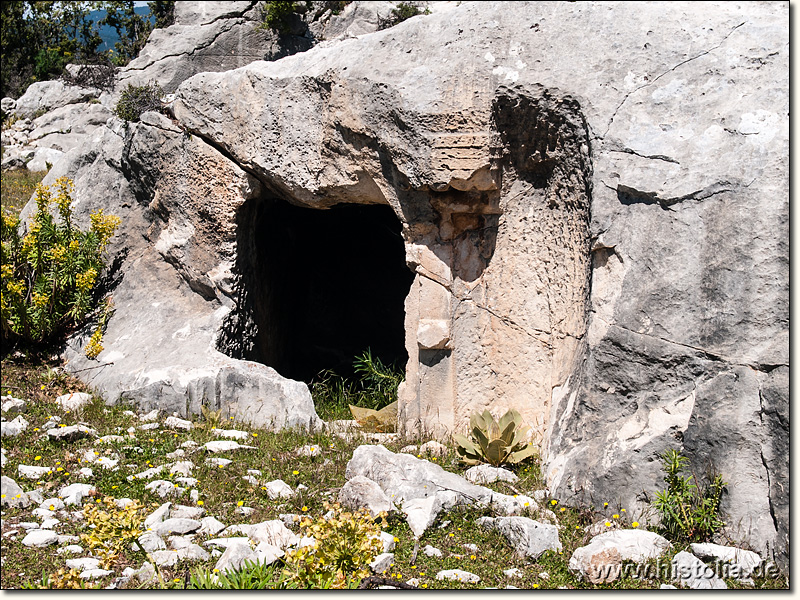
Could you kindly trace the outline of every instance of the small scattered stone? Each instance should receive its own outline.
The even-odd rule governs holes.
[[[187,477],[176,477],[175,482],[180,484],[188,488],[196,486],[198,482],[197,478]],[[193,490],[194,493],[192,497],[196,501],[196,492],[197,491]]]
[[[57,534],[51,530],[36,529],[28,532],[22,542],[23,545],[31,547],[42,547],[54,544],[56,544],[58,540]]]
[[[80,541],[79,536],[75,535],[58,535],[58,545],[65,544],[75,544]]]
[[[151,553],[157,551],[166,549],[166,545],[163,539],[156,532],[147,532],[138,537],[138,545],[146,552]],[[139,549],[133,545],[131,546],[135,549]]]
[[[517,482],[519,478],[512,472],[501,467],[496,467],[486,464],[482,464],[469,468],[464,474],[465,479],[475,484],[481,485],[491,483],[498,481],[505,481],[511,483]]]
[[[252,515],[255,511],[254,508],[246,506],[236,506],[238,507],[234,510],[235,514],[239,514],[244,516],[248,516]]]
[[[92,401],[92,397],[90,394],[82,392],[77,392],[73,393],[61,395],[56,398],[56,402],[62,410],[71,411],[77,411],[82,409]]]
[[[441,457],[447,453],[448,449],[445,445],[437,441],[432,440],[422,444],[419,448],[419,454],[428,454],[432,456]]]
[[[55,511],[51,511],[47,509],[38,508],[33,510],[31,514],[35,517],[42,519],[49,519],[55,516]]]
[[[369,565],[372,571],[377,574],[381,574],[387,571],[394,563],[394,553],[382,553],[375,557],[375,558]]]
[[[24,412],[26,408],[26,402],[22,399],[16,398],[10,395],[0,397],[1,406],[0,404],[0,410],[7,416]]]
[[[83,425],[71,425],[71,426],[51,428],[47,430],[47,436],[53,441],[68,442],[72,442],[77,440],[96,436],[96,431],[93,429]]]
[[[443,554],[440,550],[430,545],[426,545],[422,550],[425,555],[429,557],[442,558]]]
[[[19,475],[28,479],[38,480],[39,478],[53,470],[51,467],[42,466],[38,466],[18,465],[18,471]]]
[[[79,574],[80,578],[89,580],[102,578],[113,574],[113,571],[101,569],[97,568],[98,569],[89,569],[84,571]]]
[[[197,561],[206,561],[211,559],[210,554],[197,544],[192,543],[177,550],[177,554],[180,560]]]
[[[53,530],[57,526],[61,523],[57,518],[50,518],[43,521],[41,525],[41,529]]]
[[[165,502],[145,518],[144,525],[145,528],[152,528],[154,525],[162,522],[169,517],[169,512],[172,505],[171,502]]]
[[[0,505],[3,506],[27,508],[31,502],[29,498],[15,481],[9,477],[5,476],[0,476]]]
[[[95,487],[89,484],[76,483],[64,487],[59,490],[58,496],[63,499],[66,505],[81,505],[83,497],[85,497],[96,491]]]
[[[168,496],[181,496],[186,490],[186,488],[181,487],[169,481],[163,480],[155,480],[146,485],[144,488],[155,493],[160,497],[164,498]]]
[[[172,416],[165,419],[164,424],[168,428],[175,429],[179,429],[188,431],[193,429],[193,422]]]
[[[480,577],[472,573],[457,569],[453,569],[449,570],[443,570],[438,572],[436,576],[436,580],[452,580],[467,583],[477,583],[480,581]]]
[[[183,519],[200,519],[205,512],[205,509],[201,507],[196,507],[181,505],[177,505],[172,507],[169,514],[170,518]],[[202,520],[201,525],[202,527]]]
[[[511,569],[504,570],[503,573],[508,577],[513,577],[522,578],[524,575],[522,571],[520,569],[516,568],[509,568]]]
[[[218,538],[210,539],[202,543],[202,545],[211,548],[226,548],[232,544],[246,542],[249,546],[250,540],[248,537],[224,537],[222,538]]]
[[[16,437],[26,430],[29,424],[22,415],[18,415],[16,418],[10,421],[4,421],[0,422],[0,437]]]
[[[138,427],[139,430],[144,431],[148,431],[158,429],[160,427],[158,423],[148,423]]]
[[[249,539],[232,543],[228,545],[225,551],[216,563],[214,568],[220,572],[231,570],[235,571],[241,568],[245,561],[252,561],[256,559],[256,555],[250,545]]]
[[[80,571],[100,568],[100,559],[86,557],[84,558],[68,559],[65,566],[69,569],[74,569]]]
[[[151,479],[156,476],[160,475],[163,467],[153,467],[146,470],[127,477],[126,479],[129,481]]]
[[[190,461],[179,461],[170,466],[168,473],[183,476],[191,476],[194,466],[194,464]]]
[[[74,545],[70,545],[63,547],[59,548],[57,551],[58,554],[79,554],[83,553],[83,549],[80,545],[76,545],[72,544]]]
[[[108,435],[97,438],[94,443],[113,443],[124,442],[124,437],[117,435]]]
[[[414,445],[407,445],[400,449],[399,453],[413,454],[417,454],[418,452],[418,446]]]
[[[206,459],[205,463],[213,466],[224,467],[232,463],[233,461],[229,459],[213,457]]]
[[[150,526],[153,531],[162,537],[171,534],[180,534],[182,535],[196,531],[202,526],[201,522],[195,519],[181,518],[169,518],[159,523],[154,523]]]
[[[321,453],[320,447],[317,445],[305,445],[297,449],[296,454],[299,456],[312,457],[319,456]]]
[[[159,415],[159,409],[154,409],[148,413],[140,416],[139,419],[145,422],[154,421],[158,419]]]
[[[222,437],[230,439],[245,440],[250,438],[250,434],[246,431],[234,430],[229,430],[214,428],[209,432],[217,437]]]
[[[561,551],[562,547],[559,539],[557,526],[543,523],[524,517],[498,517],[493,520],[493,525],[507,540],[519,555],[536,560],[547,550]]]
[[[249,449],[257,449],[253,446],[241,445],[237,442],[228,440],[220,440],[208,442],[202,446],[206,450],[213,453],[235,451]]]
[[[179,558],[177,552],[173,550],[159,550],[149,554],[157,565],[162,567],[167,566],[173,566],[177,563]]]
[[[283,522],[285,526],[289,527],[299,523],[302,516],[294,513],[281,513],[278,518]]]

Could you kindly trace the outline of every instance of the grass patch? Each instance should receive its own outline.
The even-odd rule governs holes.
[[[38,183],[40,183],[46,174],[46,172],[31,172],[25,169],[16,169],[14,170],[5,170],[0,173],[2,180],[2,212],[9,215],[18,216],[25,205],[30,199]]]

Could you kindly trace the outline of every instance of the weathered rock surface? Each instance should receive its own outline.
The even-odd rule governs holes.
[[[593,583],[609,583],[619,578],[621,573],[622,561],[628,561],[639,563],[660,557],[670,546],[669,541],[654,532],[624,529],[612,531],[595,536],[588,545],[577,548],[570,557],[568,569]]]
[[[354,510],[360,508],[364,508],[368,510],[372,516],[376,516],[379,512],[388,512],[395,509],[394,505],[379,485],[370,479],[362,476],[356,476],[349,479],[342,487],[339,493],[339,501],[342,505]]]
[[[62,410],[73,411],[79,410],[81,409],[91,402],[92,397],[91,394],[80,392],[73,393],[62,395],[56,398],[56,402]]]
[[[506,469],[499,467],[494,467],[491,465],[485,464],[474,466],[466,470],[464,477],[469,481],[476,484],[483,484],[492,483],[496,481],[506,481],[512,483],[516,482],[518,478],[514,473]]]
[[[11,478],[4,475],[0,477],[0,506],[8,506],[13,508],[18,507],[26,508],[30,505],[31,501],[19,485]]]
[[[440,512],[457,506],[475,503],[489,505],[499,512],[507,514],[516,514],[536,507],[535,501],[527,496],[519,495],[515,497],[495,492],[491,489],[475,485],[456,474],[445,470],[437,464],[402,453],[395,454],[380,445],[361,445],[354,451],[352,459],[348,462],[345,475],[349,481],[360,476],[377,484],[391,502],[398,506],[405,515],[407,523],[417,538],[433,524]]]
[[[27,429],[29,422],[21,415],[19,415],[10,421],[4,421],[0,422],[0,437],[14,437],[19,435]]]
[[[691,589],[727,589],[725,582],[718,577],[713,570],[692,554],[688,552],[683,551],[676,554],[672,562],[672,569],[673,579],[680,587],[687,587]]]
[[[91,141],[66,153],[44,181],[70,174],[77,183],[78,221],[97,208],[124,215],[123,229],[109,251],[118,262],[117,311],[109,322],[101,368],[80,372],[111,402],[124,394],[147,408],[158,406],[185,416],[206,404],[258,425],[318,425],[308,390],[266,366],[234,357],[254,356],[281,337],[281,320],[253,298],[268,297],[269,283],[255,283],[256,215],[278,202],[323,209],[339,203],[390,205],[401,224],[407,263],[416,273],[404,306],[408,362],[399,402],[400,426],[444,435],[463,429],[472,411],[515,407],[544,439],[543,459],[550,492],[559,499],[642,508],[636,494],[662,487],[657,453],[681,445],[696,466],[710,462],[731,482],[722,506],[731,536],[773,553],[779,565],[788,565],[788,6],[781,4],[667,4],[520,3],[464,3],[444,14],[416,17],[385,31],[328,44],[273,62],[257,61],[232,71],[197,74],[176,87],[172,119],[151,114],[126,129],[113,121],[96,129]],[[162,30],[120,81],[160,71],[159,80],[172,87],[195,69],[224,69],[241,64],[193,65],[178,76],[179,55],[208,56],[247,36],[255,9],[252,2],[186,11],[172,33]],[[73,337],[66,355],[73,371],[98,365],[81,355],[86,333]],[[147,325],[141,324],[142,298],[150,298]]]
[[[692,554],[703,560],[713,560],[728,563],[731,567],[728,572],[727,577],[738,578],[748,578],[758,566],[762,563],[762,559],[757,553],[742,549],[710,543],[692,543],[690,545]]]
[[[90,100],[99,98],[103,91],[96,88],[70,85],[61,80],[35,82],[30,85],[22,96],[16,100],[13,113],[22,118],[32,118],[38,114],[74,104],[85,103]]]
[[[96,437],[96,431],[93,429],[83,425],[70,425],[72,426],[58,427],[48,429],[46,433],[49,438],[56,441],[69,442],[85,438]]]
[[[436,580],[451,580],[468,583],[477,583],[480,581],[480,577],[470,572],[458,569],[451,569],[447,570],[443,570],[438,572],[436,576]]]
[[[536,561],[546,550],[560,551],[562,547],[558,533],[557,525],[543,523],[524,517],[500,517],[493,519],[484,519],[481,524],[485,527],[496,528],[507,540],[519,555]]]

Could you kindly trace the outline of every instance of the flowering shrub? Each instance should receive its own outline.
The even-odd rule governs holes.
[[[122,552],[126,550],[142,533],[143,512],[144,506],[136,500],[122,508],[118,507],[113,497],[106,497],[84,506],[83,515],[90,530],[89,534],[81,534],[82,541],[88,545],[93,554],[101,559],[103,565],[110,566]]]
[[[354,512],[343,511],[338,504],[325,504],[326,510],[333,510],[333,514],[327,518],[321,517],[314,520],[306,518],[301,521],[300,526],[307,535],[316,539],[314,544],[289,551],[285,560],[292,574],[289,580],[300,588],[342,589],[356,586],[359,581],[370,574],[368,565],[376,555],[382,552],[381,530],[386,521],[383,513],[376,520],[364,508]]]
[[[104,215],[102,210],[90,215],[91,227],[85,232],[78,229],[72,223],[72,202],[73,182],[62,176],[49,188],[40,184],[35,191],[36,212],[26,234],[20,236],[20,222],[15,216],[3,215],[1,236],[2,242],[2,291],[0,296],[3,338],[15,337],[29,343],[45,342],[66,332],[81,322],[92,307],[92,298],[97,279],[104,266],[103,252],[120,223],[118,216]],[[60,218],[56,219],[51,212],[51,207],[55,208]]]

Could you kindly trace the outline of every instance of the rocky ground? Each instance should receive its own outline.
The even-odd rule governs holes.
[[[657,588],[670,585],[704,588],[743,587],[783,587],[789,582],[766,567],[755,553],[712,545],[677,546],[627,517],[625,507],[566,507],[543,487],[537,463],[523,464],[513,471],[477,467],[464,471],[452,449],[430,440],[399,440],[395,434],[364,434],[344,422],[331,422],[324,432],[285,431],[277,434],[220,421],[215,414],[189,421],[154,411],[144,415],[126,406],[108,407],[59,369],[17,358],[3,360],[2,439],[2,587],[6,589],[41,583],[45,576],[72,569],[88,586],[111,588],[184,588],[193,574],[226,572],[249,559],[282,566],[281,558],[293,547],[314,542],[299,529],[300,518],[326,515],[329,501],[391,515],[382,535],[383,552],[376,557],[370,568],[387,579],[422,588]],[[108,563],[92,553],[85,506],[105,502],[120,509],[138,500],[142,505],[137,547],[128,548]],[[721,560],[729,565],[711,572],[702,571]]]

